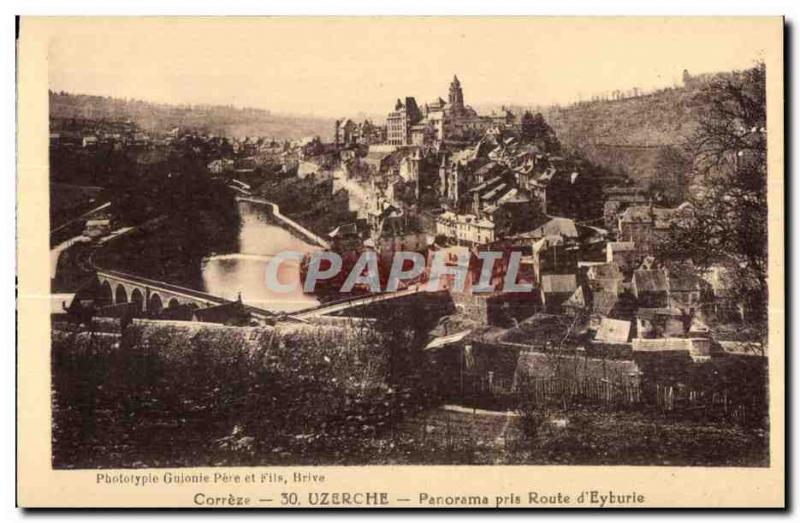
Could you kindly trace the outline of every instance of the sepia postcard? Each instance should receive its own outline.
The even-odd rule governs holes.
[[[17,496],[21,507],[343,508],[780,508],[785,506],[784,131],[784,20],[773,17],[21,17],[17,39],[18,193]]]

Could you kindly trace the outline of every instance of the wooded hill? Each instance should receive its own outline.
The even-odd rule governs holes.
[[[657,175],[657,165],[664,149],[673,146],[681,146],[696,128],[698,114],[703,110],[696,98],[700,86],[691,86],[664,89],[649,94],[617,100],[606,100],[580,103],[561,108],[552,108],[543,114],[555,131],[561,142],[566,148],[580,151],[594,163],[628,175],[646,189]]]
[[[50,119],[81,119],[125,121],[131,120],[147,131],[167,131],[175,127],[192,128],[212,134],[231,136],[265,136],[277,139],[293,139],[318,135],[324,140],[331,138],[334,126],[333,119],[277,114],[261,109],[211,105],[181,105],[159,104],[137,100],[85,95],[50,91]]]
[[[578,151],[594,163],[628,175],[646,189],[657,174],[657,165],[666,148],[682,146],[696,129],[698,118],[705,110],[697,95],[711,79],[732,73],[717,73],[694,76],[684,74],[684,84],[634,96],[581,102],[567,106],[556,106],[539,109],[556,134],[562,145],[568,150]]]

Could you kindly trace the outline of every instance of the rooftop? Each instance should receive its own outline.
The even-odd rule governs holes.
[[[592,292],[592,305],[591,309],[594,314],[609,315],[619,300],[617,292],[615,292],[604,290],[600,290]]]
[[[559,274],[557,275],[546,275],[542,276],[541,288],[544,293],[572,293],[576,290],[577,286],[576,278],[574,274]]]
[[[667,292],[669,288],[669,283],[666,273],[662,270],[635,270],[633,277],[633,282],[638,292]]]
[[[595,336],[595,341],[609,343],[626,343],[630,334],[631,326],[631,322],[627,321],[608,318],[603,318]]]
[[[561,236],[571,238],[576,238],[578,234],[574,221],[568,218],[558,217],[549,217],[547,221],[534,229],[517,235],[520,238],[526,238],[537,239],[549,236]]]
[[[622,278],[623,276],[617,263],[615,262],[609,262],[605,263],[602,263],[591,265],[586,272],[590,279],[613,279]]]
[[[635,251],[635,242],[608,242],[607,247],[609,249],[613,252]]]

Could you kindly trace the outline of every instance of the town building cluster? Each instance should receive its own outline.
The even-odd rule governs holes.
[[[167,133],[156,138],[145,132],[132,121],[111,121],[75,118],[52,121],[49,137],[50,147],[71,148],[81,148],[92,150],[101,147],[110,147],[118,150],[129,147],[145,147],[155,143],[166,145],[170,143],[174,135]]]
[[[694,358],[707,358],[710,353],[710,321],[723,315],[743,313],[737,304],[725,301],[730,284],[723,271],[714,269],[704,278],[686,263],[666,263],[657,255],[672,226],[692,218],[693,208],[687,202],[674,207],[659,207],[642,189],[622,178],[602,178],[590,163],[555,150],[548,141],[525,133],[523,119],[507,110],[481,116],[466,103],[461,82],[454,75],[446,97],[419,105],[413,96],[399,97],[383,124],[346,118],[335,121],[331,142],[315,137],[288,142],[259,137],[225,138],[177,129],[158,135],[146,133],[131,123],[71,122],[51,131],[52,146],[90,148],[105,146],[167,147],[182,143],[203,151],[209,160],[208,169],[213,175],[230,177],[232,188],[246,193],[265,165],[271,168],[263,174],[329,184],[331,200],[344,202],[352,219],[315,232],[328,238],[333,249],[346,259],[356,260],[364,250],[377,250],[383,260],[391,260],[396,251],[432,252],[446,249],[476,257],[482,251],[520,252],[523,265],[519,277],[532,284],[535,290],[523,297],[500,292],[474,297],[456,297],[464,315],[483,325],[512,325],[541,314],[576,318],[574,332],[595,347],[626,347],[634,351],[671,351],[677,346],[688,347]]]
[[[515,323],[540,313],[580,319],[574,328],[595,348],[625,347],[637,351],[671,351],[680,346],[699,360],[709,357],[712,345],[709,323],[720,316],[742,314],[736,304],[725,302],[729,284],[717,268],[702,277],[688,263],[667,263],[659,259],[659,246],[667,239],[671,227],[692,218],[694,208],[687,202],[671,208],[657,205],[643,189],[622,178],[612,185],[601,179],[588,162],[566,156],[523,134],[520,118],[510,112],[481,116],[465,103],[461,82],[454,76],[447,98],[419,105],[414,97],[399,98],[387,116],[385,132],[369,121],[357,124],[347,118],[336,122],[334,143],[338,157],[333,169],[318,169],[316,176],[331,177],[333,193],[345,192],[354,222],[339,224],[329,232],[333,248],[341,253],[377,249],[386,260],[397,250],[427,251],[446,249],[475,256],[482,251],[497,250],[522,252],[522,274],[536,289],[522,300],[502,294],[463,298],[465,314],[487,325],[510,320]],[[505,309],[506,319],[491,313]]]

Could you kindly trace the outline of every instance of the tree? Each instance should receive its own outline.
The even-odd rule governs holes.
[[[585,158],[578,156],[571,156],[566,159],[564,166],[550,181],[547,187],[547,213],[567,217],[586,222],[594,220],[603,215],[603,188],[610,176],[608,170],[593,164]]]
[[[659,254],[664,257],[690,259],[702,270],[712,265],[721,265],[733,274],[731,294],[744,307],[746,319],[758,327],[762,335],[766,336],[767,304],[767,197],[765,64],[761,63],[752,69],[719,77],[708,83],[698,95],[703,110],[698,128],[689,143],[693,157],[695,190],[692,199],[695,209],[691,217],[673,225],[669,239],[661,248]]]
[[[659,175],[650,182],[649,189],[655,200],[664,205],[676,205],[682,203],[686,196],[686,184],[688,176],[692,170],[692,161],[683,148],[672,145],[660,149],[656,161],[656,171]]]
[[[146,226],[140,234],[132,235],[116,244],[115,249],[102,249],[96,260],[101,264],[108,263],[113,267],[148,276],[187,285],[197,285],[200,280],[201,260],[214,253],[233,252],[238,248],[240,221],[235,195],[223,180],[211,176],[204,163],[191,152],[173,152],[166,157],[149,164],[140,164],[123,156],[115,159],[115,168],[109,177],[107,189],[116,225],[139,226],[159,217],[163,222],[157,233],[148,234]]]
[[[526,111],[521,120],[521,139],[526,142],[534,144],[541,148],[543,152],[550,154],[559,154],[561,150],[561,145],[557,137],[555,132],[545,120],[541,113],[538,113],[534,116],[530,111]]]

